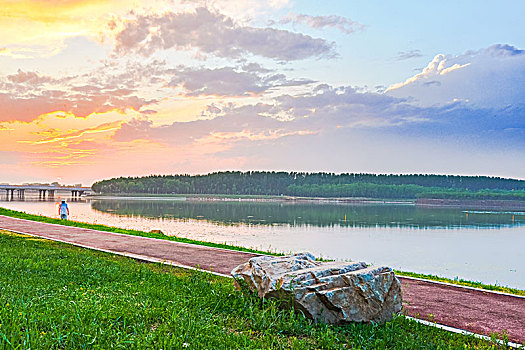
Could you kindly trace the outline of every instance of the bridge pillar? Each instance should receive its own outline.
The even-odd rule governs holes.
[[[49,194],[50,195],[48,196],[53,198],[55,194],[55,190],[48,190]]]

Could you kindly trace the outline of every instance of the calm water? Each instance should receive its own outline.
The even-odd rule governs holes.
[[[496,212],[464,211],[456,209],[425,209],[407,205],[354,205],[342,204],[217,201],[210,202],[160,198],[108,198],[104,199],[69,201],[72,220],[148,231],[157,228],[167,234],[208,241],[238,245],[253,248],[283,252],[309,251],[318,256],[341,260],[350,259],[388,265],[401,270],[435,274],[452,278],[456,277],[525,289],[525,212]],[[5,194],[0,200],[0,206],[30,213],[56,217],[56,200],[42,201],[27,199],[23,201],[6,201]]]

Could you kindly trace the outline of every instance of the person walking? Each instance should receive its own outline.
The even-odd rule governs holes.
[[[61,204],[59,206],[59,214],[61,219],[66,221],[69,214],[69,209],[67,204],[65,200],[62,200]]]

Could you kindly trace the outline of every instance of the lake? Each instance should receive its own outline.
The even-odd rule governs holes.
[[[146,231],[158,229],[169,235],[175,235],[194,239],[286,253],[308,251],[319,257],[341,260],[360,260],[376,264],[385,264],[400,270],[439,275],[450,278],[458,278],[525,289],[525,212],[471,211],[456,209],[430,208],[419,208],[413,205],[356,205],[332,203],[319,203],[236,201],[198,201],[182,198],[127,198],[105,197],[107,198],[68,200],[72,220]],[[29,213],[57,217],[56,199],[41,200],[27,198],[23,200],[15,199],[9,202],[4,193],[0,197],[0,206]]]

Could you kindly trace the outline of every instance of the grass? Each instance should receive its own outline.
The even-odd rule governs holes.
[[[100,349],[236,349],[347,349],[454,349],[461,348],[484,349],[505,348],[492,342],[449,332],[423,325],[399,316],[384,325],[366,324],[352,324],[341,326],[314,324],[300,314],[280,309],[277,302],[266,300],[262,302],[255,296],[237,292],[229,279],[195,271],[188,271],[166,265],[140,263],[132,259],[84,249],[61,243],[0,231],[0,349],[77,349],[81,348]]]
[[[525,296],[525,290],[522,290],[503,286],[495,285],[487,285],[480,282],[475,282],[457,278],[455,279],[451,279],[429,274],[422,274],[395,270],[395,274],[402,276],[414,277],[424,279],[442,282],[459,285],[489,290],[508,293],[523,296]]]

